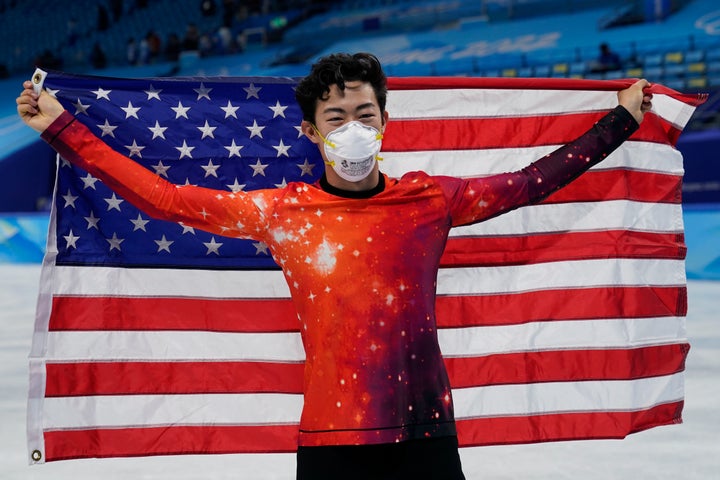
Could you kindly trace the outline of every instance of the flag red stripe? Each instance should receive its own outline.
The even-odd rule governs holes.
[[[626,412],[611,411],[605,412],[587,412],[535,415],[529,416],[462,419],[457,421],[459,442],[461,446],[476,446],[584,439],[604,439],[623,438],[632,433],[663,425],[682,423],[681,414],[684,402],[678,401],[638,411]]]
[[[101,429],[48,431],[44,432],[45,448],[45,460],[50,461],[94,457],[123,457],[182,454],[201,454],[295,452],[297,447],[297,425],[268,425],[264,426],[167,426],[142,428]],[[629,434],[662,425],[681,423],[681,413],[684,402],[680,401],[631,412],[590,412],[470,419],[460,419],[457,423],[460,446],[470,446],[597,438],[623,438]]]
[[[441,261],[441,267],[520,265],[555,261],[609,258],[647,258],[684,259],[687,251],[682,233],[658,233],[634,231],[614,230],[611,231],[541,234],[522,236],[473,237],[454,237],[449,239]]]
[[[270,362],[237,362],[225,361],[189,362],[103,362],[47,363],[46,397],[140,394],[243,393],[281,393],[300,394],[303,390],[303,363]]]
[[[290,332],[299,330],[297,315],[289,298],[267,299],[225,299],[166,297],[160,298],[126,297],[91,297],[55,296],[52,301],[53,308],[49,327],[49,331],[77,330],[81,331],[92,330],[104,331],[111,330],[141,330],[145,331],[164,330],[191,330],[221,332]]]
[[[303,363],[241,362],[82,362],[47,364],[46,397],[110,395],[158,394],[279,393],[302,394]],[[626,380],[673,374],[683,370],[685,358],[689,348],[687,344],[672,344],[631,349],[595,350],[569,350],[499,354],[480,357],[444,358],[453,388],[508,384],[608,379]]]
[[[545,145],[560,145],[568,143],[576,139],[582,131],[584,125],[589,128],[607,112],[591,112],[557,115],[504,118],[443,118],[437,121],[427,120],[410,120],[396,119],[388,123],[383,139],[383,152],[432,151],[440,150],[445,151],[502,148],[520,148]],[[678,129],[655,115],[648,113],[639,130],[632,135],[631,140],[674,145],[680,133]]]
[[[261,453],[280,452],[296,452],[298,425],[264,425],[262,426],[164,426],[160,427],[48,431],[44,432],[45,448],[45,461],[51,461],[93,457],[123,457],[186,454]]]
[[[141,331],[186,330],[240,332],[284,332],[297,331],[297,321],[289,300],[243,299],[90,297],[56,296],[53,300],[53,311],[49,331],[88,331],[137,330]],[[687,292],[685,287],[648,286],[644,287],[607,287],[547,290],[493,295],[443,296],[437,298],[437,319],[439,328],[485,325],[508,325],[547,319],[563,320],[585,318],[643,318],[661,316],[680,316],[685,314],[687,305]],[[259,311],[263,312],[263,319],[253,314]]]
[[[460,388],[493,385],[590,380],[625,380],[668,375],[684,371],[686,355],[689,349],[688,344],[672,344],[631,349],[601,350],[566,350],[499,354],[482,357],[452,358],[444,358],[453,388]]]
[[[678,175],[664,174],[651,172],[626,170],[592,170],[583,174],[567,186],[551,195],[544,203],[561,203],[612,200],[630,200],[644,202],[653,202],[681,204],[681,194],[682,177]]]
[[[555,320],[617,318],[646,318],[668,316],[685,316],[687,309],[687,290],[685,286],[671,287],[637,286],[639,287],[607,287],[551,290],[524,292],[501,295],[453,296],[438,296],[437,301],[437,321],[439,327],[458,327],[480,325],[511,325],[534,321]]]

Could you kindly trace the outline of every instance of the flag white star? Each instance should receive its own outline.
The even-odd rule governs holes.
[[[188,119],[187,113],[190,109],[190,107],[184,107],[182,103],[182,102],[179,101],[177,107],[171,107],[172,110],[175,111],[176,115],[176,119],[183,117],[187,119]]]
[[[203,243],[207,248],[206,256],[207,255],[211,254],[209,253],[214,253],[218,255],[219,255],[219,248],[224,244],[222,243],[216,243],[215,239],[213,235],[210,242],[203,242]]]
[[[179,159],[181,159],[186,156],[193,159],[191,151],[196,147],[191,147],[187,145],[185,140],[183,140],[183,145],[180,147],[173,147],[175,148],[180,152],[180,156]]]
[[[261,242],[257,242],[252,244],[254,245],[256,249],[256,255],[258,255],[261,253],[268,255],[269,255],[268,247],[265,243]]]
[[[78,97],[77,102],[78,103],[73,103],[73,106],[76,108],[75,115],[77,115],[80,113],[87,115],[87,110],[90,106],[89,104],[85,105],[84,103],[83,105],[81,101]]]
[[[162,90],[163,89],[156,89],[151,85],[150,84],[149,90],[146,90],[143,92],[147,94],[147,100],[150,100],[154,98],[154,99],[161,100],[159,95]]]
[[[69,233],[70,234],[62,237],[66,240],[66,249],[68,250],[71,248],[77,248],[76,244],[77,240],[81,237],[74,235],[72,229],[71,229]]]
[[[97,225],[100,219],[100,218],[94,216],[94,212],[92,210],[89,217],[84,217],[88,224],[87,228],[88,230],[92,228],[98,229],[98,225]]]
[[[201,98],[205,98],[209,100],[211,100],[209,94],[209,92],[213,89],[211,88],[206,88],[202,82],[201,81],[200,88],[197,89],[193,89],[198,95],[196,100],[200,100]]]
[[[111,250],[116,249],[121,252],[120,244],[125,240],[121,238],[118,238],[116,233],[114,232],[112,238],[108,240],[106,237],[106,241],[110,244],[110,248],[109,251],[113,251]]]
[[[305,134],[302,131],[302,126],[300,125],[296,126],[293,127],[298,131],[298,138],[302,137]]]
[[[112,209],[117,209],[115,210],[121,211],[120,206],[120,204],[125,201],[117,198],[115,193],[113,193],[111,198],[107,198],[103,199],[108,203],[108,211]]]
[[[215,165],[212,163],[212,159],[210,159],[207,165],[201,165],[201,166],[205,171],[205,178],[212,175],[213,176],[217,178],[218,177],[217,173],[217,169],[221,166],[219,165]]]
[[[183,229],[183,230],[182,234],[189,233],[195,234],[194,228],[189,226],[184,225],[182,222],[178,222],[178,223]]]
[[[85,177],[81,177],[80,179],[81,179],[84,185],[84,189],[91,188],[96,191],[95,183],[99,180],[88,173]]]
[[[237,193],[243,190],[246,185],[244,184],[240,184],[239,185],[238,180],[235,176],[234,183],[230,185],[226,185],[233,193]]]
[[[152,165],[152,167],[155,171],[156,174],[168,178],[167,171],[172,167],[168,166],[166,166],[162,163],[162,159],[156,165]]]
[[[146,147],[144,146],[137,145],[135,138],[133,141],[132,145],[125,145],[125,146],[129,151],[128,157],[129,156],[130,157],[137,156],[138,158],[142,158],[142,156],[141,151]]]
[[[105,89],[99,87],[97,90],[92,91],[96,96],[96,100],[103,98],[109,101],[109,95],[111,92],[111,90],[103,90]]]
[[[237,119],[236,111],[239,109],[239,106],[233,106],[229,100],[228,101],[227,106],[223,107],[219,107],[225,112],[225,118],[227,118],[231,116]]]
[[[316,164],[311,164],[309,163],[307,158],[305,158],[305,160],[303,164],[296,164],[301,171],[301,177],[305,175],[313,176],[313,169]]]
[[[255,87],[253,83],[252,83],[247,87],[243,88],[247,94],[246,99],[253,97],[259,100],[258,92],[263,88],[261,87]]]
[[[228,158],[230,158],[234,156],[241,157],[240,152],[240,150],[244,147],[241,145],[236,145],[234,139],[233,139],[230,146],[224,146],[224,148],[228,150],[229,153]]]
[[[264,171],[268,166],[268,164],[263,164],[261,163],[259,157],[255,165],[250,165],[250,166],[253,170],[253,177],[259,174],[263,176],[265,176],[265,172]]]
[[[253,126],[249,126],[245,127],[250,131],[250,138],[253,138],[254,136],[258,136],[263,139],[262,130],[266,127],[262,127],[258,126],[256,119],[253,120]]]
[[[280,116],[284,118],[285,118],[285,116],[284,111],[288,108],[287,104],[286,106],[282,106],[278,99],[275,106],[271,106],[267,107],[270,108],[273,112],[273,118]]]
[[[76,199],[77,201],[78,196],[73,196],[69,188],[67,194],[62,196],[62,197],[65,201],[64,209],[65,208],[69,206],[72,206],[72,208],[76,208],[75,204],[74,203]]]
[[[153,134],[152,140],[158,137],[165,139],[164,132],[169,127],[164,127],[160,126],[159,122],[156,120],[155,125],[152,127],[147,127]]]
[[[200,127],[195,127],[202,132],[202,136],[201,139],[203,139],[208,136],[212,138],[215,138],[213,133],[214,131],[217,127],[211,127],[206,119],[204,126]]]
[[[127,119],[131,117],[138,119],[137,112],[142,108],[140,107],[134,107],[130,101],[129,101],[127,107],[121,107],[121,108],[125,113],[126,114],[125,118]]]
[[[54,98],[58,98],[56,96],[59,91],[59,89],[57,89],[45,88],[48,94]]]
[[[291,147],[293,145],[284,145],[284,144],[281,138],[279,145],[275,146],[272,147],[277,150],[277,157],[279,157],[282,155],[289,157],[288,151]]]
[[[174,243],[174,241],[167,240],[164,234],[160,240],[154,240],[156,244],[157,242],[158,248],[157,253],[158,253],[163,250],[168,251],[166,252],[171,253],[169,248],[172,243]]]
[[[145,227],[148,222],[149,224],[149,220],[145,220],[139,213],[137,219],[130,219],[130,221],[134,226],[133,231],[141,230],[143,231],[147,231]]]
[[[283,176],[282,182],[279,184],[275,184],[275,187],[280,188],[285,188],[287,185],[286,179]]]
[[[119,127],[110,125],[107,119],[105,119],[105,123],[102,125],[97,125],[97,127],[101,129],[102,133],[101,137],[103,137],[107,135],[109,135],[114,138],[115,137],[113,131]]]

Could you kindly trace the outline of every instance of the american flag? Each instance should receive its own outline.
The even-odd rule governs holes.
[[[654,109],[633,137],[602,163],[547,200],[476,225],[453,229],[439,271],[437,304],[440,342],[451,380],[460,441],[463,446],[619,437],[652,427],[680,422],[684,398],[683,369],[689,346],[685,337],[686,292],[681,201],[682,157],[673,145],[703,97],[684,95],[655,84]],[[220,237],[179,224],[151,219],[87,173],[60,159],[47,253],[43,267],[30,366],[28,444],[31,463],[75,458],[210,453],[295,452],[302,398],[303,351],[287,285],[264,243]],[[49,73],[44,88],[110,146],[172,182],[234,191],[278,187],[292,181],[316,182],[324,168],[316,147],[300,135],[301,114],[293,98],[294,78],[169,78],[123,79]],[[516,170],[578,136],[617,104],[616,92],[632,82],[547,79],[390,78],[382,171],[394,177],[416,169],[439,175],[474,176]]]

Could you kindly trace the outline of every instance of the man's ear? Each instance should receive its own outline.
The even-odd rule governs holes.
[[[322,140],[319,135],[312,123],[306,120],[302,120],[301,125],[301,130],[304,135],[313,143],[318,144],[322,142]]]
[[[383,114],[382,130],[381,133],[384,133],[386,127],[389,119],[389,115],[387,111],[384,111]]]

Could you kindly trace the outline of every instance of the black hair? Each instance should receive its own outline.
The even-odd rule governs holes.
[[[310,73],[299,82],[295,91],[295,97],[303,113],[304,120],[314,122],[317,101],[327,99],[332,85],[337,85],[340,90],[344,90],[346,81],[360,81],[370,83],[376,96],[381,112],[384,113],[387,99],[387,81],[386,76],[377,57],[369,53],[356,53],[352,55],[344,53],[338,53],[323,57],[313,64]]]

